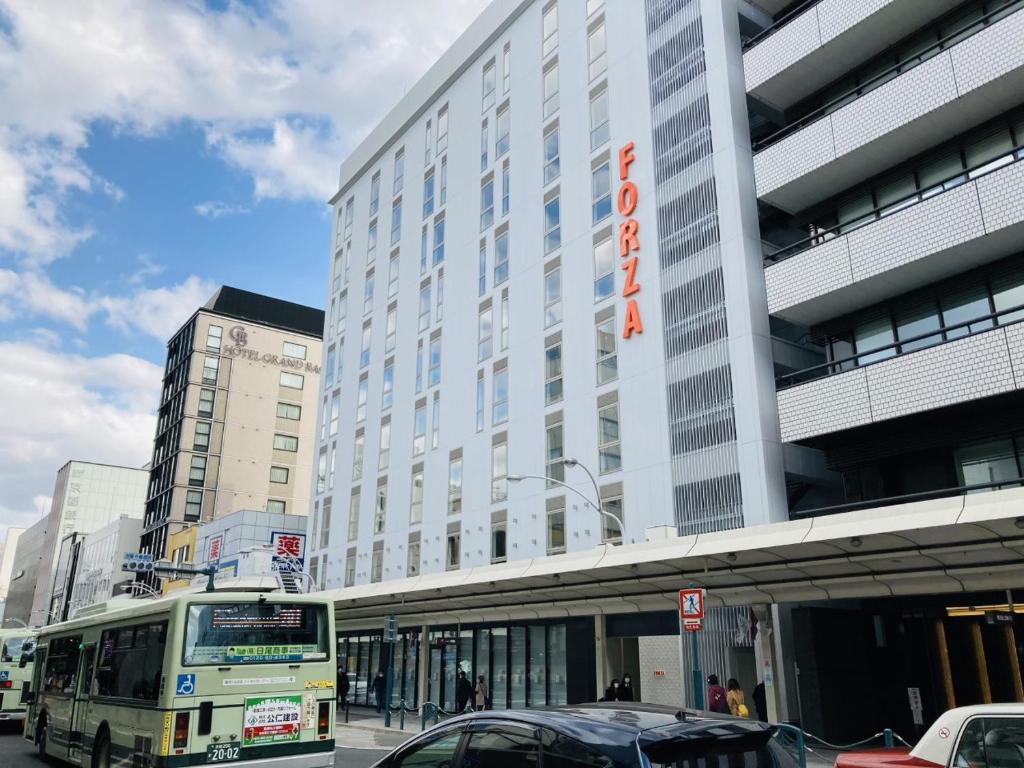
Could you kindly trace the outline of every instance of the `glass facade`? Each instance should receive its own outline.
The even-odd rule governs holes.
[[[429,698],[450,712],[456,706],[455,689],[458,671],[463,671],[473,683],[482,674],[490,688],[493,709],[536,707],[567,702],[566,625],[562,623],[479,627],[468,629],[434,629],[429,634],[430,653]]]
[[[375,706],[372,689],[372,682],[379,670],[386,670],[388,645],[383,642],[381,632],[338,637],[338,659],[343,661],[350,684],[349,701],[354,706]],[[392,673],[393,679],[391,703],[395,707],[404,699],[408,708],[418,707],[417,672],[419,653],[419,630],[399,632],[398,640],[392,648]]]
[[[457,709],[456,688],[459,672],[464,672],[474,686],[478,676],[483,675],[488,686],[493,709],[539,707],[594,699],[590,684],[593,677],[592,659],[594,650],[592,622],[577,622],[571,628],[564,622],[543,622],[490,626],[431,628],[428,632],[428,646],[421,655],[419,627],[402,629],[392,652],[393,688],[391,703],[396,707],[404,697],[407,707],[417,707],[421,702],[418,688],[419,662],[422,654],[427,663],[425,701],[432,701],[448,712]],[[378,670],[384,668],[388,651],[380,633],[365,633],[338,637],[338,653],[350,680],[350,703],[355,706],[375,706],[371,683]],[[572,631],[575,643],[590,647],[579,655],[582,675],[578,674],[577,691],[571,696],[569,682],[572,663],[566,651],[567,639]]]

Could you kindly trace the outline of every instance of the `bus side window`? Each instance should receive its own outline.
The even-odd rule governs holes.
[[[102,633],[96,673],[96,689],[98,695],[120,698],[148,701],[154,701],[158,698],[167,630],[166,621],[158,624],[147,624],[106,630]]]
[[[49,646],[49,652],[47,657],[44,681],[44,690],[49,693],[69,694],[74,692],[79,660],[81,636],[51,639]]]

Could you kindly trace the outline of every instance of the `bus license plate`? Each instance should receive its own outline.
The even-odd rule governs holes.
[[[240,742],[226,742],[224,743],[212,744],[208,745],[206,757],[207,762],[222,762],[238,760],[240,751]]]

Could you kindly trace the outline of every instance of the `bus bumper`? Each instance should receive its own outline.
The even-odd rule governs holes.
[[[26,714],[24,710],[19,710],[17,711],[0,711],[0,721],[24,721],[26,717]]]
[[[222,763],[227,768],[335,768],[335,751],[332,747],[329,751],[323,751],[311,753],[270,757],[262,757],[257,759],[233,761]],[[184,756],[170,756],[168,757],[154,757],[153,762],[154,768],[177,768],[177,766],[206,765],[205,760],[199,755],[194,763]]]

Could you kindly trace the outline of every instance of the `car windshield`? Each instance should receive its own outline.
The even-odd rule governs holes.
[[[22,637],[9,637],[4,639],[0,653],[0,662],[19,662],[23,653],[31,655],[35,645],[29,637]]]
[[[253,603],[191,605],[189,609],[184,648],[183,663],[188,666],[215,664],[252,664],[325,660],[329,655],[327,609],[323,605],[259,602]]]
[[[647,745],[643,750],[649,761],[651,768],[799,768],[795,758],[770,739],[770,732],[765,731],[736,737],[691,739],[687,738],[674,739],[670,738]]]

